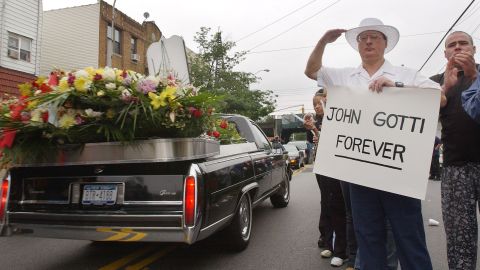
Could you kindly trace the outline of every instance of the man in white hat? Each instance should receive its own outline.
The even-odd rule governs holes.
[[[356,89],[363,89],[357,86],[367,87],[372,91],[381,92],[383,87],[402,87],[406,85],[413,87],[436,88],[440,89],[439,85],[416,71],[405,67],[394,66],[384,59],[384,55],[393,49],[399,40],[399,31],[394,27],[386,25],[376,18],[367,18],[362,20],[359,27],[348,30],[342,29],[333,29],[328,31],[321,37],[308,60],[305,73],[310,78],[317,81],[319,86],[352,86]],[[385,269],[387,265],[385,242],[385,220],[390,221],[397,249],[397,253],[402,269],[431,270],[432,266],[429,254],[426,246],[420,200],[362,186],[350,183],[350,192],[354,225],[359,249],[361,270],[380,269]],[[343,33],[351,46],[359,52],[362,61],[360,66],[345,68],[330,68],[322,66],[322,58],[326,45],[337,40]]]

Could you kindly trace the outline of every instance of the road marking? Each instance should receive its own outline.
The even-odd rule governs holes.
[[[147,235],[146,233],[138,232],[136,232],[129,228],[125,228],[121,229],[121,232],[132,234],[135,234],[130,238],[121,240],[119,241],[124,241],[128,242],[133,241],[138,241],[146,237]]]
[[[101,232],[106,232],[115,234],[101,241],[118,241],[129,236],[131,234],[127,232],[117,231],[116,231],[110,228],[97,228],[96,231]]]
[[[302,170],[305,170],[305,166],[295,171],[294,172],[292,176],[295,176],[304,171]]]
[[[123,228],[118,231],[114,230],[110,228],[102,227],[104,228],[97,228],[97,230],[95,231],[102,232],[112,233],[115,234],[100,241],[126,241],[124,242],[138,241],[146,237],[147,235],[146,233],[138,232],[133,231],[131,228]],[[131,238],[127,238],[130,237],[131,235]]]
[[[127,256],[120,259],[98,269],[101,270],[116,270],[126,265],[130,262],[134,260],[155,249],[155,246],[151,245],[137,251]]]
[[[168,247],[155,253],[141,261],[133,265],[129,266],[126,267],[125,270],[140,270],[147,266],[151,264],[165,255],[172,251],[177,247],[175,246],[171,246],[169,247]]]

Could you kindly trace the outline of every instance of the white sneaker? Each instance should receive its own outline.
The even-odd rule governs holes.
[[[330,261],[331,266],[338,267],[342,266],[344,262],[344,260],[338,257],[334,257],[331,259],[331,263]]]
[[[329,258],[333,255],[332,251],[331,251],[327,249],[325,250],[324,250],[320,253],[321,255],[321,257],[325,258]]]

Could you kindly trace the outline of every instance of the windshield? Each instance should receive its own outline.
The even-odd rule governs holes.
[[[297,152],[298,150],[296,146],[291,144],[286,144],[288,145],[284,145],[286,151],[293,152]]]
[[[294,145],[298,147],[298,149],[303,150],[307,148],[307,145],[305,141],[293,141],[288,143]]]

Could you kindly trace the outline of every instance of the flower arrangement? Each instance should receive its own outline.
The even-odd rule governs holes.
[[[208,130],[207,135],[215,138],[222,144],[230,144],[241,143],[246,142],[246,139],[242,137],[239,133],[235,124],[227,121],[227,120],[220,117],[220,118],[215,119],[213,127]]]
[[[65,145],[107,141],[117,141],[129,143],[137,139],[176,137],[196,137],[212,128],[214,107],[219,103],[219,98],[207,92],[201,92],[189,85],[181,85],[171,74],[166,78],[147,76],[131,71],[106,67],[101,69],[87,68],[73,72],[52,71],[48,78],[40,77],[33,82],[19,85],[20,97],[3,99],[0,108],[0,139],[1,163],[29,161],[45,158],[45,153],[56,153]]]

